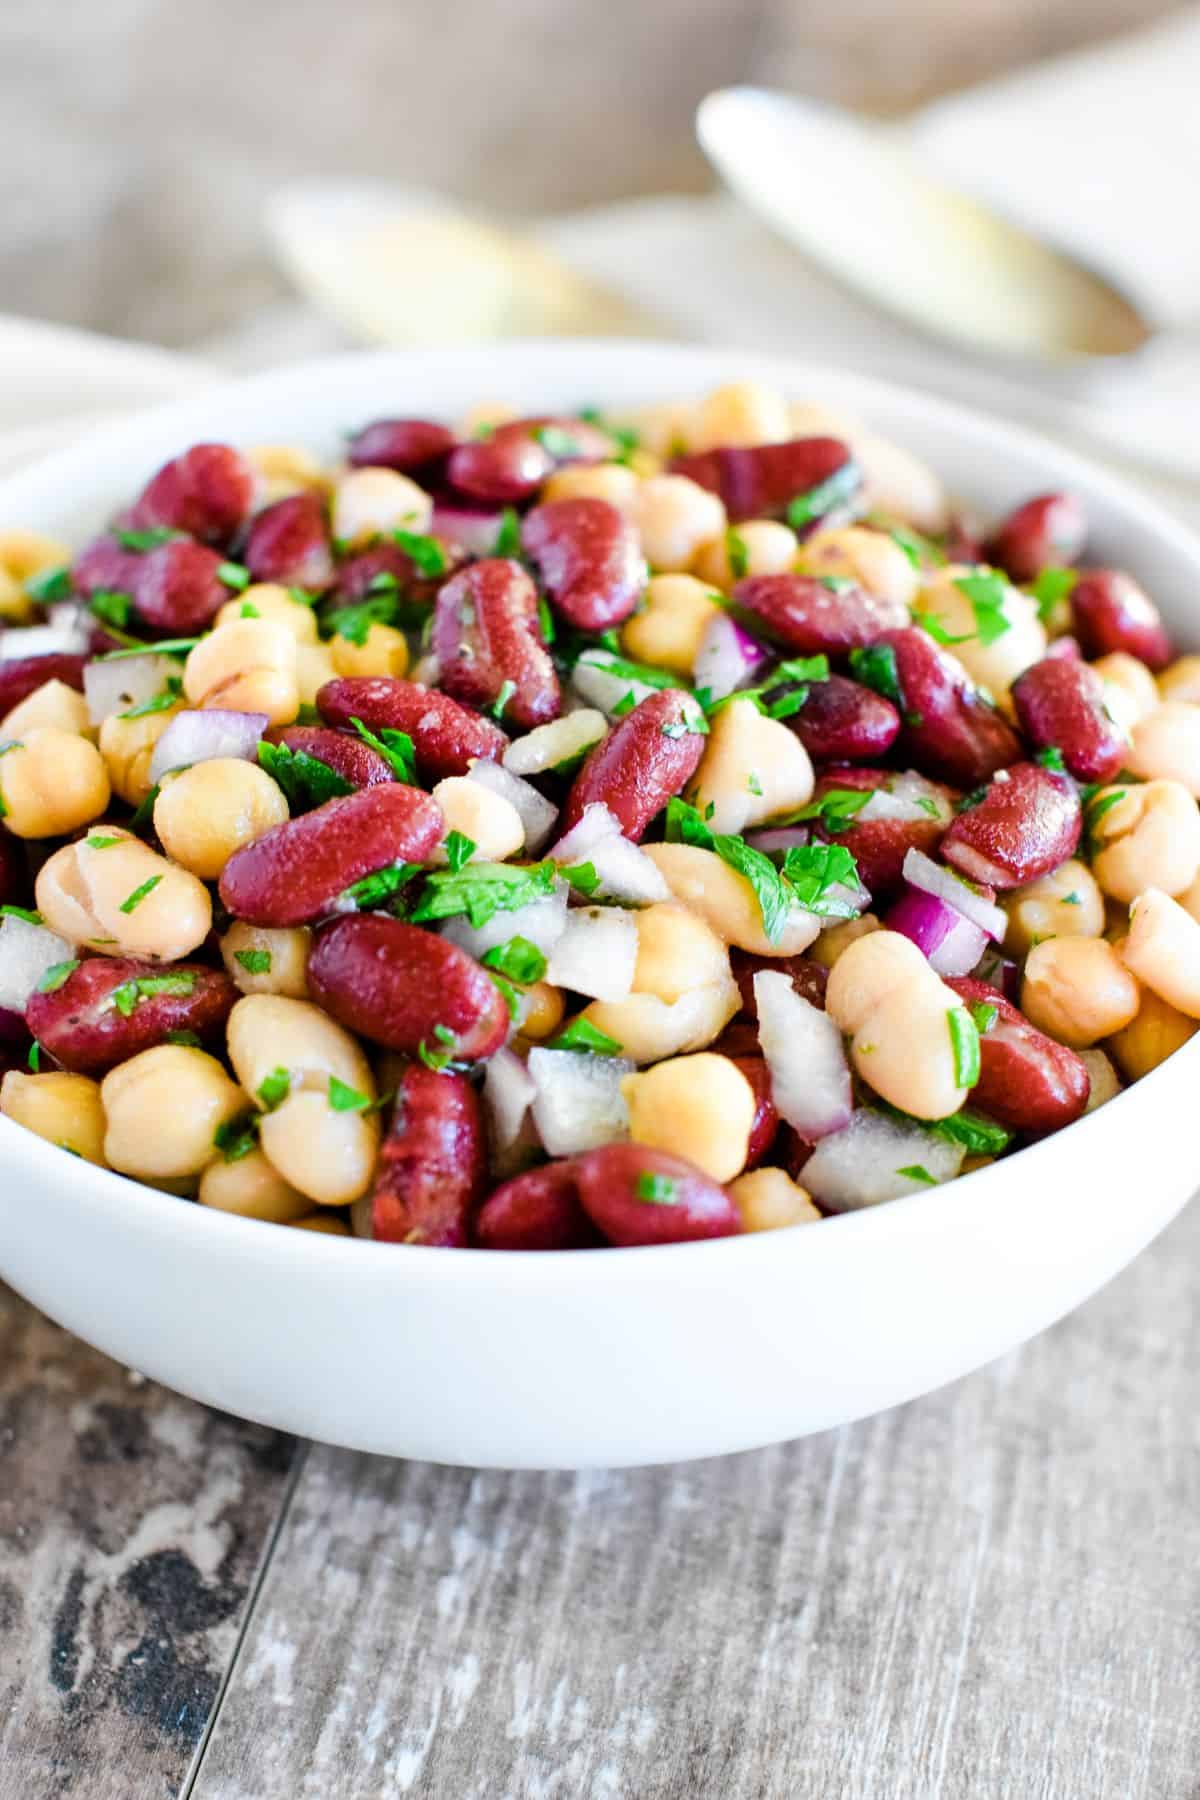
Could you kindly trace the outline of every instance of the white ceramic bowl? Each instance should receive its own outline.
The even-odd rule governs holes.
[[[467,1465],[554,1467],[648,1463],[739,1450],[834,1426],[913,1397],[974,1369],[1064,1315],[1119,1270],[1178,1212],[1200,1175],[1193,1109],[1200,1072],[1200,1037],[1139,1085],[1061,1134],[948,1186],[808,1227],[688,1245],[594,1253],[512,1254],[395,1247],[327,1238],[212,1213],[83,1164],[0,1118],[0,1274],[52,1317],[123,1362],[193,1397],[264,1423],[356,1448]],[[387,411],[453,417],[481,398],[498,397],[529,410],[687,396],[744,373],[776,382],[794,396],[851,408],[937,466],[961,496],[994,514],[1045,487],[1070,486],[1083,498],[1093,525],[1092,554],[1138,572],[1183,640],[1197,642],[1200,543],[1130,487],[1032,435],[907,391],[789,362],[683,347],[564,343],[349,357],[270,374],[141,418],[0,486],[0,519],[81,540],[167,456],[193,440],[300,441],[332,455],[343,430]]]

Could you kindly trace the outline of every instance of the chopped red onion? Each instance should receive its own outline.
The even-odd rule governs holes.
[[[940,898],[979,927],[986,936],[996,942],[1003,941],[1008,920],[1002,909],[995,904],[990,892],[982,892],[975,886],[915,848],[910,848],[906,854],[903,866],[903,878],[913,887]]]
[[[822,1139],[803,1167],[802,1183],[824,1209],[837,1212],[859,1209],[948,1181],[958,1174],[965,1154],[964,1146],[868,1108],[857,1109],[845,1127]],[[922,1169],[930,1180],[901,1171]]]
[[[714,700],[724,698],[750,683],[770,658],[767,649],[725,612],[721,612],[710,621],[704,632],[693,666],[694,686],[708,692]]]
[[[905,890],[884,919],[886,928],[903,934],[916,944],[937,974],[944,977],[963,977],[976,965],[987,943],[987,936],[979,926],[939,896],[907,885]]]
[[[489,557],[495,553],[496,540],[501,529],[503,516],[501,511],[439,504],[434,507],[430,527],[430,534],[459,546],[475,557]]]
[[[173,717],[155,746],[149,768],[151,783],[158,783],[167,772],[205,761],[226,758],[254,761],[262,737],[269,723],[268,715],[213,708],[182,711]]]
[[[767,854],[786,851],[792,848],[807,846],[811,841],[811,830],[805,826],[770,827],[748,833],[745,840],[750,846]]]
[[[817,1140],[843,1127],[850,1118],[852,1106],[851,1082],[842,1036],[834,1020],[797,992],[790,978],[781,971],[764,970],[754,975],[754,995],[758,1018],[759,1041],[770,1072],[773,1101],[780,1115],[808,1140]]]
[[[973,977],[996,988],[1013,1004],[1019,1006],[1022,981],[1021,965],[1013,959],[1004,957],[996,947],[989,946],[984,952],[975,968],[970,971]]]

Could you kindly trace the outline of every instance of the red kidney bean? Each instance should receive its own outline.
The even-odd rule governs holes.
[[[1073,627],[1085,656],[1091,658],[1122,651],[1137,657],[1155,672],[1164,668],[1175,655],[1172,642],[1156,606],[1134,578],[1118,570],[1102,568],[1082,571],[1070,597]]]
[[[855,858],[860,878],[871,894],[874,907],[892,896],[901,887],[903,861],[910,847],[932,855],[953,816],[956,791],[933,781],[924,781],[922,796],[934,811],[911,820],[885,819],[862,821],[860,817],[836,834],[819,828],[814,835],[822,841],[844,845]],[[897,778],[892,770],[851,767],[825,768],[815,781],[814,800],[819,800],[832,790],[847,789],[859,791],[886,788]]]
[[[355,733],[317,726],[290,726],[272,730],[268,735],[270,742],[286,744],[293,752],[302,752],[319,760],[358,790],[396,780],[395,773],[385,758]]]
[[[382,1144],[372,1192],[373,1237],[376,1241],[458,1248],[467,1245],[471,1216],[482,1193],[486,1177],[485,1137],[481,1108],[474,1088],[460,1073],[436,1073],[417,1063],[407,1067],[398,1087],[392,1124]]]
[[[45,652],[41,654],[0,662],[0,719],[46,682],[57,681],[77,691],[83,691],[83,669],[89,658],[86,653]]]
[[[828,972],[822,965],[803,955],[788,957],[770,957],[731,948],[731,967],[741,995],[742,1011],[753,1019],[757,1019],[757,1008],[754,995],[754,976],[761,972],[778,972],[788,976],[795,991],[823,1011]],[[730,1050],[726,1054],[743,1054]],[[753,1047],[757,1051],[757,1035]]]
[[[441,686],[452,698],[473,706],[500,711],[524,730],[557,718],[561,710],[561,692],[553,660],[542,637],[536,588],[527,572],[515,561],[497,558],[471,564],[442,587],[435,603],[431,647],[439,665]]]
[[[995,530],[985,548],[986,559],[1003,569],[1015,583],[1030,582],[1046,567],[1074,564],[1082,553],[1087,535],[1087,520],[1081,502],[1068,492],[1052,492],[1032,498],[1013,510]]]
[[[170,1032],[187,1031],[207,1040],[219,1035],[239,994],[225,972],[195,964],[160,965],[133,959],[97,956],[84,959],[55,991],[31,995],[24,1018],[35,1039],[68,1071],[98,1076],[144,1050],[162,1043]]]
[[[980,801],[959,813],[941,841],[941,857],[969,879],[1003,890],[1019,887],[1048,873],[1072,856],[1079,843],[1082,826],[1082,811],[1078,794],[1069,777],[1035,763],[1023,762],[997,772]]]
[[[491,1055],[507,1038],[510,1020],[507,1004],[487,972],[467,953],[434,933],[382,914],[365,913],[342,918],[320,932],[308,962],[308,982],[315,999],[343,1026],[390,1049],[416,1055],[422,1050],[458,1061],[474,1061]]]
[[[755,622],[767,635],[792,652],[807,655],[822,653],[836,656],[873,643],[882,633],[907,625],[908,609],[900,602],[869,594],[855,586],[835,592],[817,578],[796,574],[752,576],[740,581],[733,590],[733,600],[752,614]]]
[[[101,591],[114,591],[132,594],[139,558],[137,554],[124,548],[115,537],[105,534],[94,540],[76,557],[71,570],[72,587],[77,594],[88,598]]]
[[[256,485],[254,472],[244,457],[229,445],[201,443],[167,462],[151,479],[129,513],[130,525],[136,530],[171,528],[206,542],[225,543],[232,538],[250,512]]]
[[[496,428],[487,438],[459,445],[450,456],[446,475],[452,487],[476,499],[501,505],[520,502],[531,497],[554,470],[569,463],[607,460],[617,447],[608,433],[587,422],[567,417],[540,417],[511,421]]]
[[[397,677],[354,677],[335,679],[323,685],[315,698],[319,712],[330,724],[348,726],[356,716],[374,732],[387,727],[410,735],[422,774],[431,781],[467,773],[474,759],[499,760],[510,742],[506,734],[489,719],[440,691]]]
[[[442,811],[426,793],[394,781],[328,801],[307,813],[279,824],[231,856],[219,880],[220,898],[230,913],[253,924],[284,927],[308,923],[328,912],[343,891],[368,875],[397,863],[426,863],[446,832]]]
[[[1071,774],[1083,782],[1106,782],[1119,771],[1128,743],[1106,709],[1104,683],[1094,669],[1084,661],[1061,657],[1045,659],[1024,671],[1011,688],[1017,717],[1025,734],[1037,748],[1058,747]]]
[[[679,456],[671,464],[672,471],[686,476],[722,498],[731,523],[784,513],[793,500],[811,493],[838,476],[827,503],[815,505],[809,524],[814,526],[829,514],[844,509],[848,500],[855,499],[861,487],[861,478],[846,443],[830,437],[809,437],[747,447],[725,447]]]
[[[189,539],[179,537],[134,557],[129,583],[137,613],[148,625],[173,635],[190,635],[205,630],[232,593],[217,574],[223,558],[215,551]]]
[[[971,1105],[1011,1129],[1039,1137],[1070,1124],[1084,1113],[1090,1093],[1090,1078],[1081,1057],[1036,1029],[1011,1002],[985,983],[968,977],[949,980],[948,984],[966,1003],[995,1007],[998,1017],[980,1033],[981,1075],[971,1094]]]
[[[601,802],[618,818],[624,836],[638,843],[655,816],[686,786],[702,759],[705,737],[693,729],[694,705],[678,689],[656,691],[633,708],[588,755],[569,792],[561,822],[563,833],[580,820],[587,805]]]
[[[331,600],[338,605],[354,604],[377,595],[396,594],[414,605],[432,605],[440,586],[467,561],[466,553],[443,538],[441,542],[446,566],[434,577],[421,576],[411,556],[394,544],[380,543],[348,559],[339,566]]]
[[[386,418],[371,422],[354,435],[347,448],[347,460],[354,467],[371,466],[387,467],[403,473],[409,473],[443,463],[457,443],[454,433],[442,424],[418,418]]]
[[[659,1244],[733,1235],[741,1231],[740,1215],[726,1191],[686,1160],[636,1143],[611,1144],[579,1156],[575,1164],[579,1195],[585,1211],[610,1243],[621,1246]],[[643,1196],[656,1189],[662,1197],[652,1200]]]
[[[938,647],[924,631],[916,627],[884,633],[879,644],[894,651],[896,692],[891,695],[901,710],[902,729],[898,744],[899,754],[924,772],[969,789],[1020,757],[1023,750],[1017,733],[971,682],[959,662]]]
[[[752,1123],[744,1169],[749,1170],[759,1166],[765,1159],[773,1145],[780,1126],[780,1120],[773,1101],[770,1074],[765,1060],[761,1054],[731,1058],[750,1084],[755,1094],[756,1109]]]
[[[474,1242],[482,1248],[501,1250],[554,1250],[598,1247],[603,1241],[580,1204],[573,1160],[553,1161],[519,1175],[497,1188],[484,1202],[474,1222]]]
[[[960,512],[952,513],[943,542],[943,550],[947,563],[977,565],[984,561],[983,534],[978,521]]]
[[[799,738],[813,762],[874,760],[886,755],[900,732],[900,715],[891,702],[862,684],[833,673],[826,680],[810,683],[805,703],[784,721]],[[774,693],[786,693],[794,684],[788,684]]]
[[[1078,641],[1072,636],[1062,636],[1049,643],[1044,658],[1052,660],[1077,661],[1082,659],[1082,653]]]
[[[302,492],[279,500],[256,515],[249,528],[242,559],[255,581],[297,586],[317,594],[333,584],[336,573],[323,498],[313,492]]]
[[[635,531],[612,504],[599,498],[577,497],[543,503],[528,514],[522,528],[522,548],[535,564],[552,603],[575,628],[599,632],[630,617],[648,580],[648,569]]]

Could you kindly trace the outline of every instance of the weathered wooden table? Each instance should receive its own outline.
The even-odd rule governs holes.
[[[450,1800],[1195,1800],[1200,1791],[1200,1461],[1197,1422],[1200,1208],[1195,1208],[1093,1302],[1031,1346],[944,1392],[839,1432],[737,1458],[647,1471],[558,1475],[482,1473],[375,1459],[293,1442],[178,1399],[90,1352],[0,1289],[0,1800],[382,1800],[411,1794]]]

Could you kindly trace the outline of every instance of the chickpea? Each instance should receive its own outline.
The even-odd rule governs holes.
[[[1175,659],[1157,678],[1157,696],[1165,702],[1200,704],[1200,655],[1190,654]]]
[[[458,831],[475,845],[470,860],[499,862],[517,853],[525,844],[525,828],[513,802],[468,776],[452,776],[442,780],[432,789],[432,797],[441,809],[446,822],[447,832]],[[445,864],[446,853],[443,847],[434,853],[434,860]]]
[[[154,829],[171,860],[204,880],[217,880],[232,854],[290,816],[287,800],[272,778],[259,765],[240,758],[215,758],[194,764],[164,780],[153,810]]]
[[[712,1043],[740,1009],[740,997],[736,984],[732,980],[693,988],[670,1005],[654,995],[633,993],[619,1002],[591,1001],[580,1016],[622,1045],[622,1054],[640,1065],[658,1062],[681,1053],[702,1050]]]
[[[62,1072],[31,1074],[11,1069],[0,1084],[0,1113],[39,1136],[99,1166],[105,1166],[104,1145],[105,1124],[99,1083],[82,1075]]]
[[[293,632],[273,619],[238,618],[220,626],[201,640],[189,654],[184,668],[184,693],[194,706],[265,712],[272,726],[293,722],[300,706],[297,675],[298,647]]]
[[[791,435],[788,404],[780,392],[761,383],[745,381],[723,385],[707,395],[696,410],[690,433],[690,448],[696,451],[725,447],[746,447],[784,441]]]
[[[799,738],[781,721],[768,718],[751,699],[734,699],[725,704],[713,717],[702,760],[696,774],[692,796],[714,833],[736,834],[806,804],[813,792],[814,776],[811,762]]]
[[[851,1056],[859,1076],[889,1103],[920,1119],[941,1119],[961,1109],[969,1090],[958,1081],[959,1060],[950,1015],[966,1012],[956,994],[939,979],[915,945],[897,933],[885,929],[860,938],[841,954],[830,974],[826,994],[826,1010],[842,1031],[851,1037]]]
[[[215,1057],[199,1049],[175,1045],[161,1045],[138,1054],[106,1074],[100,1090],[106,1122],[105,1155],[109,1165],[125,1174],[152,1179],[172,1179],[196,1175],[218,1154],[213,1135],[245,1109],[248,1099]]]
[[[5,825],[16,837],[37,839],[63,836],[100,817],[108,806],[112,791],[104,759],[93,743],[75,733],[50,726],[30,730],[23,739],[0,752],[0,797]]]
[[[725,507],[718,497],[683,475],[666,474],[643,480],[634,496],[629,517],[639,533],[645,557],[654,571],[671,572],[687,570],[702,547],[723,534],[726,528]]]
[[[913,605],[921,578],[904,551],[888,532],[857,526],[817,530],[800,548],[797,565],[800,571],[818,578],[832,577],[850,579],[870,594],[908,606]]]
[[[703,546],[693,564],[695,572],[700,578],[727,592],[742,578],[789,572],[795,565],[799,544],[796,534],[785,524],[772,520],[750,520],[729,528],[723,536]]]
[[[997,584],[999,602],[996,617],[1005,621],[1005,628],[988,643],[984,643],[974,605],[958,583],[980,577],[981,571],[965,565],[953,565],[935,572],[918,593],[913,613],[932,616],[948,636],[962,640],[951,645],[951,652],[974,682],[986,688],[999,704],[1008,707],[1011,684],[1026,668],[1043,657],[1047,647],[1046,631],[1039,620],[1036,602],[998,576],[988,577]]]
[[[332,485],[330,477],[316,458],[303,447],[290,445],[261,445],[247,451],[245,456],[260,479],[261,488],[260,503],[264,506],[305,491],[328,492]]]
[[[488,434],[498,426],[515,421],[518,417],[517,410],[510,404],[494,399],[477,402],[464,414],[455,427],[456,435],[461,439],[469,439]]]
[[[670,1005],[697,987],[726,985],[731,978],[729,955],[725,943],[700,916],[675,902],[655,902],[639,910],[636,915],[638,941],[632,993],[649,994]]]
[[[1020,1007],[1032,1023],[1057,1041],[1075,1049],[1090,1047],[1128,1024],[1137,1013],[1139,1003],[1138,986],[1114,946],[1099,938],[1056,938],[1035,947],[1026,959]]]
[[[220,940],[221,955],[228,974],[243,994],[267,993],[302,1000],[308,999],[307,966],[312,944],[312,932],[307,928],[267,928],[236,921]]]
[[[596,709],[582,707],[531,731],[511,743],[502,757],[503,766],[514,774],[528,777],[552,770],[581,756],[607,734],[608,723],[604,714]]]
[[[1066,936],[1099,937],[1104,933],[1106,919],[1104,898],[1093,875],[1084,863],[1071,858],[1049,874],[1001,896],[1000,901],[1008,919],[1004,945],[1012,955],[1023,956],[1037,941]]]
[[[108,715],[99,728],[99,749],[105,761],[113,791],[130,806],[138,807],[148,798],[153,786],[149,772],[155,747],[173,717],[186,708],[186,702],[181,701],[163,710],[137,718],[127,718],[117,714]]]
[[[736,1204],[745,1232],[754,1232],[819,1221],[822,1216],[805,1189],[793,1181],[782,1168],[764,1167],[741,1175],[729,1185],[729,1194]]]
[[[757,896],[748,880],[723,861],[715,852],[689,845],[660,843],[642,846],[667,883],[673,897],[700,916],[723,941],[756,954],[783,957],[798,954],[807,949],[819,933],[820,923],[816,916],[800,909],[793,911],[775,943],[767,937]]]
[[[545,501],[575,498],[599,498],[611,504],[624,516],[630,513],[639,484],[638,477],[632,469],[622,464],[569,465],[554,472],[543,485],[542,496]]]
[[[23,529],[0,530],[0,622],[18,624],[27,623],[33,617],[33,607],[25,586],[31,578],[72,561],[71,549],[60,541]]]
[[[1200,875],[1200,812],[1186,788],[1172,780],[1155,780],[1146,783],[1106,787],[1094,796],[1088,807],[1088,823],[1096,849],[1092,861],[1093,873],[1104,894],[1127,905],[1149,886],[1173,896],[1187,891]]]
[[[345,1219],[333,1214],[312,1213],[308,1217],[289,1222],[289,1228],[302,1230],[324,1235],[348,1238],[354,1235],[350,1226]]]
[[[408,644],[403,632],[394,627],[377,621],[369,623],[364,642],[360,645],[341,635],[334,636],[329,646],[336,675],[344,677],[367,676],[404,677],[409,665]]]
[[[259,1131],[263,1152],[286,1181],[320,1205],[347,1205],[363,1196],[371,1183],[378,1151],[380,1128],[378,1112],[340,1111],[331,1106],[327,1091],[294,1090],[278,1108],[264,1115]]]
[[[1086,1112],[1090,1113],[1113,1098],[1123,1090],[1123,1085],[1109,1057],[1101,1050],[1093,1048],[1083,1050],[1077,1053],[1087,1069],[1090,1086]],[[1132,1025],[1125,1030],[1132,1030]]]
[[[1129,933],[1119,952],[1126,966],[1146,988],[1150,988],[1175,1009],[1193,1018],[1200,1018],[1200,924],[1176,900],[1151,887],[1131,904]]]
[[[121,828],[104,823],[103,828],[56,851],[41,868],[35,884],[36,903],[48,926],[72,943],[167,963],[185,958],[201,945],[212,926],[212,903],[207,889],[196,876],[172,863]]]
[[[297,679],[299,700],[301,704],[314,706],[318,691],[323,685],[337,676],[330,645],[325,643],[313,645],[299,645],[297,659]]]
[[[200,1177],[198,1197],[200,1203],[221,1211],[278,1224],[294,1223],[310,1213],[312,1201],[284,1180],[260,1149],[256,1149],[233,1162],[218,1158],[207,1165]]]
[[[213,623],[214,629],[246,618],[257,616],[279,624],[292,633],[298,645],[315,645],[318,641],[318,630],[315,612],[311,606],[294,598],[288,588],[277,584],[261,583],[251,585],[220,608]]]
[[[698,413],[697,403],[690,401],[671,401],[637,409],[619,423],[628,423],[636,430],[641,447],[651,454],[666,460],[693,447]]]
[[[517,1028],[525,1038],[540,1041],[556,1033],[563,1019],[565,1008],[562,990],[543,980],[520,989],[521,997],[516,1022]]]
[[[1105,702],[1112,717],[1128,735],[1139,720],[1158,708],[1160,694],[1153,674],[1145,664],[1126,652],[1112,652],[1096,660],[1092,666],[1105,684]]]
[[[721,610],[714,600],[711,589],[689,574],[670,574],[651,577],[638,611],[629,618],[621,630],[621,646],[628,656],[654,666],[665,668],[690,677],[706,631]]]
[[[739,1174],[744,1167],[757,1106],[754,1090],[742,1071],[729,1058],[709,1052],[669,1059],[623,1079],[620,1087],[629,1107],[632,1140],[688,1159],[715,1180],[724,1183]]]
[[[1140,990],[1140,1003],[1135,1017],[1107,1040],[1107,1050],[1126,1081],[1137,1081],[1157,1067],[1194,1035],[1198,1027],[1194,1020],[1181,1013],[1148,987]]]
[[[433,503],[429,495],[407,476],[385,467],[363,467],[350,470],[337,481],[332,498],[332,530],[334,538],[352,548],[362,548],[381,535],[402,529],[417,533],[428,533],[432,519]]]
[[[52,728],[93,739],[96,731],[91,723],[85,696],[58,680],[51,680],[41,685],[10,711],[0,722],[0,740],[23,738],[28,732],[41,728]]]
[[[1157,710],[1138,722],[1134,729],[1126,763],[1131,772],[1147,780],[1164,779],[1176,781],[1194,798],[1200,797],[1200,707],[1180,701],[1170,701],[1162,704]]]
[[[882,929],[880,920],[873,914],[868,912],[826,928],[822,931],[809,951],[811,958],[827,969],[832,969],[843,954],[860,938]]]

